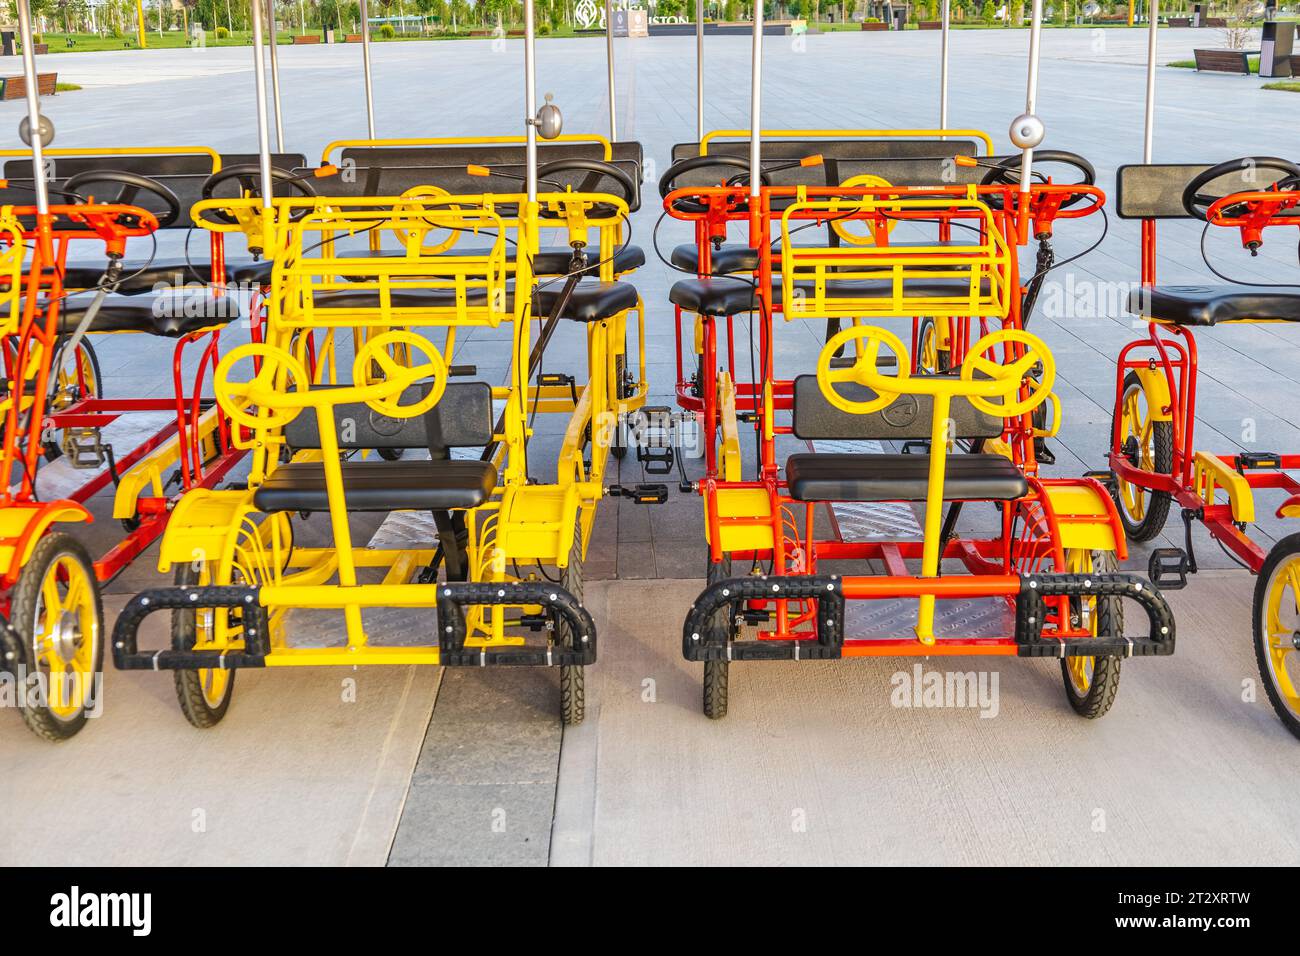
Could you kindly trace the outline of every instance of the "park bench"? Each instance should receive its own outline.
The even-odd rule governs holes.
[[[1189,28],[1193,25],[1190,17],[1171,17],[1167,19],[1167,26],[1174,28]]]
[[[1210,17],[1205,20],[1205,26],[1211,28],[1226,29],[1228,25],[1227,18],[1222,18]]]
[[[0,100],[8,100],[21,99],[26,96],[26,80],[23,75],[0,78]],[[43,96],[55,95],[57,88],[57,73],[37,73],[38,93]]]
[[[1259,51],[1208,49],[1195,49],[1194,53],[1197,72],[1217,72],[1246,75],[1250,74],[1249,56],[1258,55]]]
[[[923,30],[942,30],[942,21],[920,21],[918,24],[918,29]]]
[[[346,34],[344,41],[346,43],[363,43],[363,36],[360,34]]]
[[[888,30],[888,24],[883,21],[879,22],[863,21],[861,24],[861,30],[874,32],[877,31],[884,31]]]
[[[314,44],[318,44],[322,41],[320,35],[316,34],[307,34],[303,35],[291,35],[291,45]]]

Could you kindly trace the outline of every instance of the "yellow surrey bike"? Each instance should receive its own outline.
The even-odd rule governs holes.
[[[112,644],[118,669],[173,669],[182,710],[194,726],[210,727],[226,714],[237,668],[334,664],[551,665],[560,667],[562,719],[575,724],[584,717],[583,667],[596,659],[596,632],[582,601],[582,563],[619,410],[619,386],[611,372],[638,294],[629,283],[613,281],[610,244],[626,217],[631,196],[565,191],[539,195],[448,195],[434,188],[419,196],[275,199],[263,210],[257,197],[200,203],[194,213],[213,229],[247,229],[253,220],[275,255],[267,306],[267,341],[239,347],[223,358],[214,377],[215,398],[231,417],[235,440],[252,451],[247,487],[191,492],[178,503],[161,545],[159,570],[174,572],[176,587],[145,591],[132,598],[118,618]],[[532,380],[531,323],[558,317],[585,325],[587,381],[562,391]],[[461,380],[454,362],[458,330],[511,327],[509,369],[505,385]],[[537,286],[532,270],[542,228],[566,228],[581,265],[559,288]],[[537,414],[568,414],[553,482],[530,479],[529,440]],[[400,546],[357,545],[350,517],[357,512],[404,512]],[[436,608],[425,631],[380,644],[368,610]],[[296,642],[294,612],[342,614],[346,642]],[[136,631],[147,614],[172,611],[171,648],[139,651]],[[293,517],[327,513],[332,542],[322,547],[297,543]],[[461,254],[430,236],[439,231],[490,238],[490,247]],[[597,233],[601,275],[591,279],[580,253],[590,230]],[[376,231],[398,239],[401,248],[376,257],[367,242]],[[368,452],[418,449],[428,457],[369,457]],[[221,223],[202,216],[208,206],[226,211]],[[350,381],[338,374],[352,350]]]

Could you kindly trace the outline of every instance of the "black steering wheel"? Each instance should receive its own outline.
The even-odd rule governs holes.
[[[1283,175],[1275,182],[1278,188],[1295,188],[1294,182],[1300,182],[1300,166],[1281,158],[1261,156],[1253,156],[1231,160],[1214,165],[1192,178],[1184,189],[1182,196],[1182,204],[1189,215],[1202,221],[1206,221],[1209,207],[1224,196],[1237,192],[1262,190],[1273,184],[1254,181],[1254,171],[1267,168]],[[1238,177],[1236,188],[1217,193],[1201,193],[1203,189],[1213,181],[1231,175]],[[1236,215],[1241,211],[1235,207],[1224,211],[1229,215]]]
[[[612,179],[620,191],[619,196],[630,209],[637,204],[638,196],[637,184],[628,172],[613,164],[598,160],[583,158],[568,158],[545,163],[537,169],[537,177],[539,184],[544,180],[551,179],[564,172],[578,172],[586,174],[575,187],[575,192],[586,193],[596,192],[602,178]],[[590,213],[596,217],[610,217],[618,214],[618,208],[608,203],[594,203]],[[543,215],[542,218],[553,218]]]
[[[677,177],[694,170],[715,167],[729,167],[743,171],[725,181],[729,186],[748,185],[750,178],[750,163],[747,157],[734,156],[722,154],[687,157],[672,164],[659,181],[659,191],[661,198],[665,199],[676,188],[675,181]],[[708,205],[689,199],[678,199],[673,204],[674,208],[682,212],[699,213],[707,211]],[[761,185],[770,186],[770,180],[766,173],[760,169],[759,178]]]
[[[96,184],[114,184],[119,188],[112,198],[98,194],[93,190],[86,191],[99,203],[115,205],[140,205],[136,200],[142,191],[159,200],[165,208],[161,214],[152,209],[158,221],[158,228],[165,228],[177,222],[181,214],[181,202],[172,190],[160,182],[138,174],[111,169],[85,171],[68,178],[63,185],[63,191],[74,194],[81,194],[84,186]],[[131,227],[138,224],[134,216],[124,215],[118,218],[123,226]]]
[[[209,177],[202,186],[201,195],[204,200],[212,200],[218,188],[228,182],[234,181],[239,184],[242,196],[261,197],[261,167],[257,164],[238,164],[225,168]],[[317,194],[308,181],[284,169],[272,167],[271,172],[273,196],[276,191],[275,184],[283,183],[303,198],[316,198]],[[211,209],[204,212],[220,223],[234,224],[238,221],[235,216],[223,209]],[[298,221],[312,210],[304,208],[294,212],[290,217],[291,221]]]
[[[1096,178],[1095,169],[1089,161],[1080,155],[1062,150],[1036,149],[1033,154],[1034,170],[1041,163],[1066,165],[1079,172],[1080,178],[1074,183],[1067,183],[1058,185],[1094,185]],[[1023,154],[1016,153],[1005,157],[990,157],[983,162],[986,166],[992,160],[992,164],[981,181],[981,186],[1004,185],[1020,185]],[[1061,203],[1061,208],[1069,208],[1086,198],[1084,194],[1074,194]],[[1002,196],[983,197],[991,208],[1000,209],[1002,204]]]

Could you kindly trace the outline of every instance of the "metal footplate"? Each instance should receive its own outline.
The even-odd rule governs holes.
[[[115,666],[121,670],[228,669],[264,666],[269,647],[267,640],[269,629],[266,607],[260,604],[260,588],[214,585],[210,586],[162,588],[142,592],[131,599],[119,615],[113,630],[112,647]],[[140,652],[137,645],[138,629],[146,617],[159,610],[238,608],[243,612],[244,650],[186,650],[170,649]]]
[[[1152,584],[1136,575],[1119,573],[1115,574],[1048,574],[1023,576],[1016,604],[1016,639],[1019,657],[1107,657],[1166,656],[1175,653],[1175,623],[1173,614],[1164,598]],[[1042,631],[1046,608],[1044,599],[1052,597],[1120,597],[1137,603],[1145,613],[1150,627],[1146,636],[1044,637]]]
[[[827,660],[840,658],[844,633],[844,598],[839,576],[815,575],[782,577],[766,576],[727,579],[708,586],[695,601],[686,618],[683,631],[683,654],[688,661],[731,660]],[[733,606],[739,615],[744,604],[751,600],[770,600],[775,598],[816,599],[817,606],[815,639],[746,641],[732,642],[727,634],[709,624],[716,611],[728,605]]]
[[[437,605],[440,663],[447,666],[519,665],[524,666],[588,666],[596,662],[596,629],[589,613],[570,592],[556,584],[545,582],[512,582],[508,583],[443,583],[438,585]],[[466,646],[468,631],[463,608],[479,605],[538,605],[567,624],[574,647],[519,645],[493,648]]]

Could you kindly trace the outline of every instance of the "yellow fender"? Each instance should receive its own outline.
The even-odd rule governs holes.
[[[73,501],[62,500],[53,502],[11,503],[0,510],[0,567],[4,568],[3,583],[7,586],[15,582],[23,566],[28,562],[34,549],[50,526],[59,522],[93,522],[93,517],[85,507]]]
[[[1119,519],[1113,499],[1102,487],[1092,482],[1080,479],[1042,479],[1041,485],[1057,518],[1062,548],[1066,550],[1079,549],[1083,550],[1115,552],[1121,560],[1127,557],[1126,544],[1122,534],[1117,536],[1115,532]]]
[[[1156,368],[1139,368],[1135,370],[1137,374],[1146,399],[1151,421],[1172,421],[1173,403],[1168,381],[1163,368]]]
[[[163,574],[171,571],[173,565],[202,560],[219,562],[232,546],[245,517],[256,512],[252,491],[194,489],[182,497],[175,507],[161,540],[158,568]]]

